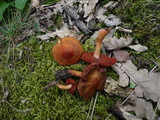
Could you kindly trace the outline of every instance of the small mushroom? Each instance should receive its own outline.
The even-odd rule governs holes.
[[[108,30],[104,29],[100,30],[100,31],[97,37],[96,42],[96,49],[94,53],[90,52],[91,53],[83,53],[82,57],[80,58],[83,60],[89,63],[93,63],[96,62],[101,66],[106,67],[114,65],[117,61],[116,58],[111,58],[103,54],[100,54],[100,49],[102,45],[102,42],[105,36],[109,33],[110,29],[110,27]]]
[[[92,97],[96,91],[100,91],[104,90],[104,88],[106,77],[106,69],[101,67],[100,68],[98,63],[93,63],[89,65],[83,70],[82,75],[82,76],[79,82],[78,81],[77,89],[81,97],[82,95],[84,98],[84,99],[88,100],[92,98]]]
[[[65,37],[65,38],[59,40],[59,41],[54,47],[53,45],[52,51],[52,55],[57,62],[61,65],[65,66],[66,65],[71,65],[77,63],[80,59],[82,55],[83,51],[82,47],[79,41],[73,38],[69,37]]]
[[[101,67],[100,68],[98,63],[93,63],[89,65],[84,68],[83,72],[72,70],[68,70],[66,69],[57,71],[55,75],[55,78],[58,79],[64,79],[62,78],[66,79],[67,77],[76,76],[81,78],[79,82],[78,83],[77,88],[80,95],[84,97],[84,99],[88,99],[87,100],[92,98],[92,97],[96,91],[100,91],[104,90],[104,88],[106,77],[106,69]]]
[[[66,79],[65,84],[65,85],[60,84],[56,81],[50,81],[48,85],[44,88],[44,90],[48,90],[50,87],[55,86],[59,88],[59,89],[68,90],[70,94],[73,94],[75,91],[77,87],[76,82],[75,80],[68,78],[70,79]]]

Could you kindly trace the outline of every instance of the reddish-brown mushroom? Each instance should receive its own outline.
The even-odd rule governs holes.
[[[83,72],[72,70],[66,70],[68,69],[57,71],[56,75],[55,73],[55,78],[58,79],[67,79],[67,77],[71,77],[71,75],[76,76],[81,78],[77,86],[78,91],[80,95],[84,97],[84,99],[91,99],[91,98],[97,90],[98,91],[102,91],[104,88],[106,77],[106,69],[101,67],[100,68],[98,63],[93,63],[89,65],[84,68]]]
[[[116,58],[111,58],[103,54],[100,54],[100,49],[102,45],[102,42],[105,36],[109,33],[110,29],[110,27],[108,30],[104,29],[100,30],[96,40],[96,49],[94,53],[90,52],[92,53],[83,53],[82,57],[80,58],[83,60],[89,63],[93,63],[96,62],[101,66],[106,67],[114,65],[117,61]]]
[[[51,87],[53,86],[57,86],[59,89],[68,90],[70,94],[73,94],[75,91],[77,87],[76,82],[75,80],[68,78],[70,79],[66,79],[65,84],[65,85],[60,84],[56,81],[50,81],[49,84],[43,89],[47,90]]]
[[[82,95],[84,98],[84,99],[88,100],[92,98],[92,97],[96,91],[100,91],[104,90],[104,88],[106,77],[106,69],[101,67],[100,68],[98,63],[93,63],[89,65],[83,70],[81,79],[80,80],[77,86],[77,89],[81,97]]]
[[[52,51],[52,55],[57,62],[61,65],[71,65],[77,63],[80,59],[82,55],[83,51],[82,47],[79,41],[73,38],[69,37],[65,37],[65,38],[59,40],[59,41],[54,47],[53,45]]]

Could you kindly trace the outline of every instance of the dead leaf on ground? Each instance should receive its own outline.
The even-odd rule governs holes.
[[[118,117],[120,118],[118,119],[129,120],[141,120],[143,119],[139,118],[136,116],[128,112],[122,107],[121,106],[119,103],[115,105],[109,110],[112,112]]]
[[[132,97],[133,102],[134,100],[135,106],[127,105],[122,107],[127,111],[134,111],[137,117],[142,118],[147,118],[149,120],[156,120],[156,116],[153,117],[153,119],[152,118],[153,115],[154,113],[153,107],[151,102],[149,102],[142,98],[139,98],[135,96]]]
[[[113,65],[112,68],[116,73],[117,71],[118,76],[119,74],[118,85],[121,85],[119,86],[124,87],[128,86],[129,82],[129,80],[130,80],[128,76],[119,66],[115,65]]]
[[[106,50],[110,50],[119,49],[127,46],[132,42],[133,38],[128,36],[127,38],[121,37],[118,39],[115,35],[114,37],[110,37],[106,38],[108,37],[105,38],[103,44],[104,42],[104,46],[108,49]]]
[[[113,53],[114,57],[118,60],[117,61],[121,62],[125,62],[129,59],[129,55],[131,55],[125,50],[114,50]]]
[[[130,95],[132,93],[133,89],[129,88],[123,88],[119,86],[117,81],[112,79],[113,78],[107,77],[105,85],[105,87],[104,91],[111,95],[115,95],[123,98],[129,97],[127,96]]]
[[[132,33],[132,30],[126,29],[122,27],[117,27],[114,29],[125,32]]]
[[[143,92],[144,93],[144,97],[148,100],[150,99],[154,101],[154,102],[158,102],[160,98],[160,74],[159,72],[155,72],[149,73],[147,69],[142,69],[138,70],[136,66],[133,64],[131,60],[128,60],[126,63],[118,64],[120,66],[122,70],[126,72],[129,76],[140,88]]]
[[[88,16],[93,10],[95,7],[98,1],[99,0],[89,0],[89,4],[85,7],[84,11],[85,13],[84,14],[84,18]]]
[[[142,44],[138,44],[136,45],[129,45],[128,47],[138,52],[143,52],[149,49],[145,46],[140,45]]]
[[[38,35],[37,38],[40,38],[42,40],[46,40],[50,38],[55,38],[55,36],[57,36],[61,38],[68,37],[72,37],[79,40],[82,38],[82,35],[78,35],[74,30],[70,30],[66,28],[59,30],[54,31],[56,32],[47,33],[43,35]]]
[[[31,6],[34,7],[38,7],[40,2],[40,0],[32,0]]]

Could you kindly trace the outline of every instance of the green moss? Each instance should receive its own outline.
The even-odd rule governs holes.
[[[67,91],[60,90],[55,87],[51,88],[50,91],[43,91],[43,88],[49,81],[54,80],[54,73],[59,69],[64,68],[63,66],[59,66],[53,59],[51,54],[51,50],[52,46],[57,42],[55,41],[39,41],[33,37],[32,38],[16,46],[10,46],[11,48],[9,54],[5,54],[1,57],[0,74],[4,83],[4,85],[10,92],[9,96],[7,99],[14,107],[18,109],[23,110],[30,109],[27,113],[18,112],[11,108],[8,104],[4,103],[0,103],[0,112],[3,114],[0,114],[0,118],[7,119],[41,119],[41,120],[51,119],[70,120],[68,119],[77,120],[85,120],[87,117],[87,113],[89,109],[90,101],[87,101],[80,97],[78,93],[74,95],[70,95]],[[98,100],[95,111],[94,116],[99,116],[100,118],[104,118],[108,116],[107,107],[111,106],[110,102],[107,102],[103,95],[99,94]],[[66,67],[81,71],[87,64],[81,61],[77,64]],[[94,48],[94,41],[87,40],[83,47],[87,51],[92,51]],[[23,51],[21,59],[19,55],[20,51]],[[8,59],[7,65],[6,63],[6,59]],[[2,93],[2,89],[0,89],[0,93]],[[77,80],[80,78],[74,78]],[[99,118],[95,118],[95,120]],[[2,94],[1,96],[2,100]]]
[[[155,0],[156,1],[150,1],[146,2],[146,0],[139,0],[137,1],[131,0],[121,2],[121,4],[113,10],[111,11],[109,11],[105,14],[114,14],[120,17],[122,21],[122,22],[121,26],[125,28],[132,29],[133,31],[134,32],[129,35],[132,36],[133,36],[133,45],[136,40],[137,40],[143,45],[148,47],[148,50],[144,52],[140,53],[132,51],[131,52],[133,55],[137,54],[140,60],[143,60],[141,61],[137,61],[137,63],[140,63],[144,61],[150,61],[150,59],[154,60],[155,62],[159,62],[157,61],[158,59],[157,58],[160,54],[159,45],[160,47],[160,42],[159,37],[160,39],[159,24],[159,18],[160,18],[158,10],[159,10],[159,4],[160,2]],[[117,32],[114,34],[118,37],[125,36],[123,37],[127,36],[127,34],[123,32]],[[155,64],[152,63],[154,62],[150,62],[150,67],[147,69],[151,69]]]

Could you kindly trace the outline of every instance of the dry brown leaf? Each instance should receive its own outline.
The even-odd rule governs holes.
[[[144,97],[148,100],[150,99],[154,101],[154,102],[158,102],[160,98],[160,74],[159,72],[155,72],[149,73],[147,69],[143,69],[137,70],[137,67],[133,64],[131,60],[128,60],[126,63],[118,64],[121,68],[122,70],[126,72],[129,76],[140,88],[143,92],[144,93]]]
[[[143,52],[149,49],[145,46],[140,45],[142,44],[138,44],[136,45],[129,45],[128,47],[135,50],[135,51],[139,52]]]
[[[32,2],[31,6],[34,7],[38,7],[40,2],[40,0],[32,0]]]
[[[78,35],[75,31],[67,29],[68,28],[64,28],[64,29],[54,31],[56,32],[47,33],[43,35],[38,35],[37,38],[40,38],[42,40],[46,40],[50,38],[55,38],[55,36],[57,36],[61,38],[67,37],[71,37],[75,38],[79,40],[81,39],[82,35]]]
[[[96,5],[98,1],[99,0],[89,0],[89,4],[83,8],[86,8],[84,9],[85,13],[84,14],[84,18],[85,18],[92,12]],[[86,4],[85,3],[85,5],[86,5]]]
[[[104,43],[103,41],[105,47],[109,50],[119,49],[127,46],[132,42],[133,38],[131,37],[124,38],[124,37],[119,38],[119,39],[115,36],[113,37],[109,37],[104,39]]]
[[[147,120],[151,120],[151,119],[154,120],[156,120],[156,116],[153,117],[153,119],[152,118],[153,115],[154,113],[153,107],[151,102],[146,101],[145,99],[139,98],[134,95],[134,97],[132,97],[132,99],[134,102],[135,106],[127,105],[122,107],[127,111],[134,111],[137,117],[142,118],[147,118]]]
[[[119,74],[118,85],[121,85],[119,86],[124,87],[128,86],[129,82],[129,78],[125,72],[118,66],[117,65],[113,65],[112,67],[115,72],[117,72],[118,76]]]
[[[129,59],[129,55],[130,55],[127,51],[123,50],[114,50],[113,53],[114,57],[118,60],[117,61],[121,62],[125,62]]]
[[[133,89],[129,88],[123,88],[119,86],[117,81],[112,79],[113,78],[107,77],[105,85],[105,87],[104,91],[111,95],[114,95],[119,96],[124,98],[129,97],[127,96],[131,94],[132,91],[133,93]]]

